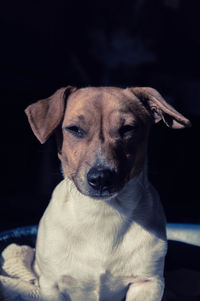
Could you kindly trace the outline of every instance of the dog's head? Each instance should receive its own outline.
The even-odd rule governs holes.
[[[60,89],[50,97],[39,101],[29,106],[25,111],[28,117],[32,130],[41,143],[44,143],[52,133],[56,130],[59,137],[59,146],[58,155],[62,163],[64,174],[73,181],[79,191],[94,198],[107,198],[120,191],[129,180],[137,176],[143,168],[145,159],[149,130],[152,124],[163,120],[167,126],[175,129],[179,129],[190,126],[190,121],[176,111],[173,107],[169,105],[155,89],[149,88],[131,88],[123,89],[111,87],[93,87],[78,89],[69,86]]]

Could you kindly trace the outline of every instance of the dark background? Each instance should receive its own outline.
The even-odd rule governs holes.
[[[31,131],[23,110],[31,103],[49,96],[57,89],[69,84],[81,87],[93,85],[140,86],[151,86],[159,90],[164,97],[192,122],[192,128],[180,131],[170,130],[161,123],[152,128],[149,146],[149,176],[160,194],[169,222],[177,222],[200,223],[199,204],[200,199],[199,195],[200,145],[199,147],[200,115],[200,22],[198,0],[136,0],[124,1],[112,0],[90,1],[38,0],[20,1],[8,0],[1,4],[1,56],[1,89],[0,106],[1,110],[0,185],[0,230],[37,223],[48,203],[52,190],[61,179],[59,163],[56,153],[56,147],[53,137],[44,145],[40,145]]]

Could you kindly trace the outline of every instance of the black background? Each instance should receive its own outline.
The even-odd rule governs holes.
[[[200,223],[199,196],[200,111],[200,21],[198,0],[133,0],[129,1],[107,0],[96,1],[32,0],[20,1],[9,0],[1,4],[1,56],[1,93],[0,102],[1,110],[0,185],[0,230],[37,223],[48,203],[52,190],[61,179],[59,163],[56,153],[56,147],[53,137],[44,145],[40,145],[32,133],[23,110],[31,103],[51,95],[56,89],[69,84],[80,87],[89,86],[113,85],[120,86],[151,86],[159,90],[164,97],[192,122],[192,128],[179,131],[170,130],[160,123],[152,129],[149,145],[149,176],[160,194],[169,222],[179,222]]]

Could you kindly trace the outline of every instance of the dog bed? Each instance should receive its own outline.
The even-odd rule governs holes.
[[[35,252],[35,245],[37,230],[37,226],[30,226],[16,229],[0,233],[0,252],[1,256],[0,263],[0,301],[29,301],[40,300],[38,279],[32,268]],[[168,224],[167,228],[167,232],[169,240],[169,244],[168,253],[166,257],[165,272],[166,286],[163,301],[200,301],[200,225],[192,225]]]

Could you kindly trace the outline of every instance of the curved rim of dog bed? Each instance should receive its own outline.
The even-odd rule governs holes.
[[[190,244],[198,246],[200,246],[200,224],[177,223],[167,223],[167,236],[168,240],[179,241]],[[4,246],[7,245],[13,241],[20,244],[28,243],[33,247],[35,246],[34,245],[38,229],[38,225],[31,225],[29,226],[21,227],[12,229],[5,231],[0,232],[0,245],[4,245]],[[0,252],[3,248],[0,246]]]

